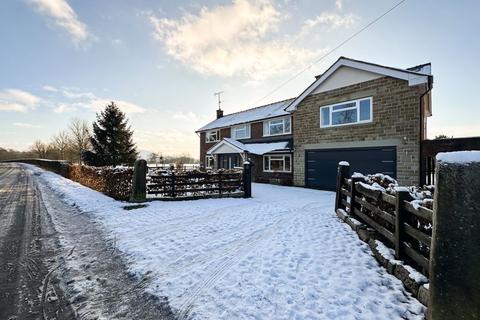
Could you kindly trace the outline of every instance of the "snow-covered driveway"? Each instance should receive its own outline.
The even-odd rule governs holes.
[[[210,319],[423,319],[424,307],[404,291],[401,282],[379,267],[366,244],[360,241],[352,230],[336,218],[333,208],[334,193],[300,188],[253,184],[253,199],[217,199],[175,202],[150,202],[146,208],[127,210],[121,208],[127,204],[115,201],[103,195],[51,173],[43,172],[40,178],[50,187],[103,224],[105,230],[130,260],[132,271],[142,275],[149,274],[153,283],[147,290],[155,294],[168,297],[172,309],[178,313],[179,318]]]

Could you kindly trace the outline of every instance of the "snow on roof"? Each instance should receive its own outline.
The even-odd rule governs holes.
[[[438,153],[436,157],[437,161],[448,163],[466,164],[469,163],[476,162],[480,162],[480,151],[456,151],[454,152],[448,152]]]
[[[225,127],[264,119],[287,115],[291,114],[283,109],[294,99],[292,98],[257,107],[242,111],[226,115],[209,123],[202,127],[197,130],[197,132],[207,130]]]
[[[277,150],[283,150],[288,148],[288,141],[275,142],[269,143],[259,143],[245,144],[241,142],[231,138],[224,138],[223,140],[213,147],[206,152],[211,154],[223,143],[228,143],[244,152],[246,152],[254,154],[261,155]]]

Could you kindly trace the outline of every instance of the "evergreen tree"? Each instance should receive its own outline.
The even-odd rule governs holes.
[[[125,114],[116,106],[114,102],[110,102],[100,114],[97,113],[97,118],[93,125],[93,135],[90,140],[92,146],[93,152],[84,153],[82,158],[89,165],[99,166],[127,164],[132,164],[136,159],[138,154],[132,139],[133,132],[128,124]]]

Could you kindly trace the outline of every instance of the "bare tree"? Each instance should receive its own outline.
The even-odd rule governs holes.
[[[66,152],[67,150],[70,146],[70,139],[69,134],[65,131],[60,131],[59,133],[52,137],[52,147],[58,151],[58,155],[60,159],[65,160],[66,158]]]
[[[32,152],[33,152],[40,158],[46,158],[47,154],[47,145],[41,141],[39,140],[35,140],[31,148]]]
[[[90,149],[90,138],[91,136],[88,123],[88,121],[77,118],[73,118],[69,126],[70,134],[70,144],[73,152],[74,160],[80,160],[81,155],[82,151]]]

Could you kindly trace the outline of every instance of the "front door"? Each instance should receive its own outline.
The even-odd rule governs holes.
[[[218,168],[221,169],[232,169],[236,167],[240,166],[240,158],[241,158],[239,154],[222,154],[218,155]]]

